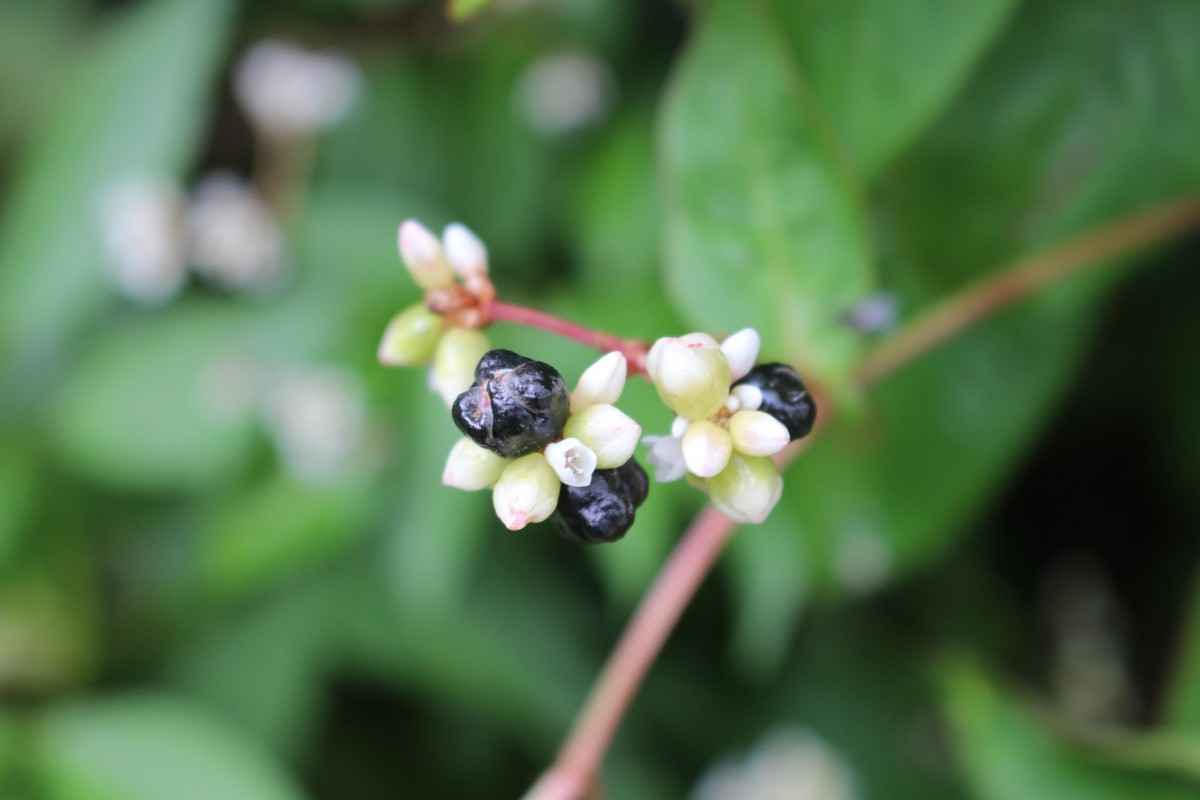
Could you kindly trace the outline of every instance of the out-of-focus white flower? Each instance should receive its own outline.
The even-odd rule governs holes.
[[[853,777],[845,761],[823,740],[808,730],[798,727],[784,727],[768,733],[743,761],[726,760],[709,769],[691,793],[690,800],[854,800],[857,796]]]
[[[899,317],[899,301],[893,292],[880,291],[867,297],[856,304],[842,314],[841,319],[843,323],[863,333],[874,335],[884,333],[893,328]]]
[[[134,301],[146,305],[159,305],[173,298],[183,286],[186,276],[183,228],[184,194],[172,183],[162,179],[130,176],[105,187],[98,200],[98,224],[106,269],[116,289]]]
[[[218,173],[206,177],[196,188],[186,219],[190,260],[197,272],[225,289],[250,291],[264,289],[276,281],[282,272],[284,247],[282,230],[273,212],[244,181],[229,173]]]
[[[522,75],[516,87],[516,100],[529,126],[536,132],[547,136],[560,135],[587,128],[602,119],[611,107],[616,93],[616,84],[613,74],[606,64],[591,54],[583,53],[567,53],[545,57],[531,64]]]
[[[263,412],[264,420],[286,468],[303,479],[322,480],[335,477],[351,465],[362,448],[366,419],[366,404],[363,388],[355,375],[339,366],[321,366],[288,372],[266,395]]]
[[[234,91],[239,103],[256,128],[268,136],[283,138],[318,132],[332,126],[345,117],[359,90],[362,75],[356,65],[340,54],[307,50],[292,42],[269,39],[253,45],[241,58],[234,74]]]
[[[682,478],[687,472],[682,450],[682,436],[666,435],[650,435],[643,437],[643,444],[650,448],[646,462],[655,468],[654,479],[658,482],[671,482]]]

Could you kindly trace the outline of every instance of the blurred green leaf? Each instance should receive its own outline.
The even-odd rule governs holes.
[[[1143,4],[1133,18],[1126,4],[1059,0],[1027,7],[960,100],[885,183],[883,215],[894,253],[890,274],[906,305],[928,301],[1020,254],[1189,188],[1200,189],[1200,151],[1172,147],[1189,123],[1178,112],[1186,74],[1200,74],[1199,56],[1182,45],[1200,34],[1200,15],[1189,5],[1162,1]],[[832,583],[867,592],[900,570],[924,563],[943,551],[1002,484],[1003,477],[1028,446],[1074,374],[1104,292],[1120,274],[1110,270],[1053,289],[984,324],[909,366],[872,392],[873,409],[864,417],[829,431],[788,471],[783,501],[764,527],[804,539],[803,554],[784,555],[768,534],[736,536],[732,548],[763,548],[769,552],[741,559],[766,560],[772,553],[793,566],[796,582]],[[801,602],[789,586],[774,601],[760,601],[784,622],[781,604]],[[1136,103],[1109,90],[1112,79],[1137,90]],[[762,592],[742,574],[739,593]],[[1060,47],[1067,30],[1074,32],[1070,50]]]
[[[105,304],[109,295],[99,257],[95,232],[97,208],[102,193],[112,181],[131,176],[179,178],[192,158],[207,115],[207,96],[222,53],[233,6],[233,0],[148,0],[115,22],[76,65],[14,180],[0,232],[0,351],[4,356],[55,353],[91,313]]]
[[[36,491],[37,471],[28,451],[0,442],[0,571],[14,554],[32,522],[32,507]]]
[[[982,54],[1002,28],[1017,0],[921,0],[899,3],[882,0],[783,0],[772,4],[812,90],[846,150],[864,175],[873,177],[927,125],[959,89]]]
[[[957,664],[946,679],[946,709],[953,726],[953,741],[968,778],[981,800],[1027,800],[1031,798],[1054,798],[1060,800],[1172,800],[1198,796],[1200,785],[1190,785],[1170,776],[1123,769],[1104,763],[1079,748],[1055,739],[1034,716],[997,690],[971,668]]]
[[[1195,589],[1184,619],[1184,625],[1180,640],[1180,651],[1175,663],[1165,711],[1165,722],[1170,728],[1200,735],[1200,592]]]
[[[364,532],[364,521],[372,508],[370,483],[361,478],[352,476],[321,484],[303,481],[283,473],[276,473],[260,484],[251,487],[234,501],[219,507],[205,534],[202,557],[207,586],[220,598],[239,597],[321,562],[344,549]]]
[[[78,0],[46,0],[36,3],[7,3],[0,6],[0,95],[6,99],[0,106],[0,142],[6,141],[10,135],[24,133],[41,114],[47,97],[53,94],[56,83],[70,62],[61,55],[78,35],[83,22],[82,3]]]
[[[38,769],[43,796],[51,800],[179,800],[294,800],[304,795],[288,776],[262,752],[262,747],[203,710],[169,695],[145,694],[78,702],[54,707],[43,716],[38,727]]]
[[[231,478],[253,449],[262,358],[249,333],[252,320],[233,307],[217,304],[200,304],[176,309],[168,316],[155,316],[132,321],[92,343],[73,368],[52,412],[53,436],[59,453],[71,466],[98,482],[126,489],[173,490],[193,489]]]
[[[860,192],[839,157],[801,70],[774,29],[763,1],[719,0],[713,5],[678,69],[664,113],[661,149],[667,188],[667,276],[680,313],[699,330],[729,333],[749,325],[761,332],[767,353],[789,354],[807,376],[834,390],[843,389],[860,349],[860,339],[837,321],[840,314],[873,289],[871,255]]]
[[[494,1],[492,0],[450,0],[449,9],[449,14],[451,18],[457,21],[462,21],[468,19],[482,11]]]

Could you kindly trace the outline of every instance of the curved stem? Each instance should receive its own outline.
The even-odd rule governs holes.
[[[487,316],[491,321],[499,320],[511,322],[547,331],[605,352],[617,351],[626,356],[628,369],[631,374],[644,374],[647,344],[639,340],[625,339],[585,327],[553,315],[534,309],[501,301],[493,301],[487,307]]]
[[[863,386],[875,383],[944,343],[967,328],[1054,283],[1200,225],[1200,201],[1194,198],[1184,202],[1160,207],[1110,224],[1013,264],[981,279],[937,304],[868,356],[858,369],[858,377]]]
[[[674,626],[737,526],[710,506],[689,527],[643,599],[596,682],[554,764],[525,796],[524,800],[582,800],[592,791],[601,763],[622,718]],[[858,375],[864,386],[875,384],[966,328],[1042,288],[1085,269],[1200,225],[1200,198],[1130,217],[1013,264],[941,303],[865,361]],[[535,325],[561,334],[564,327],[581,333],[569,337],[597,347],[596,337],[606,337],[542,313],[524,309],[520,311],[552,321],[554,326]],[[782,470],[799,454],[802,448],[792,447],[776,460]],[[828,413],[804,445],[812,442],[829,421]]]
[[[734,523],[710,506],[689,527],[643,600],[593,688],[555,764],[526,796],[527,800],[580,800],[592,786],[604,755],[632,699],[677,621],[736,527]]]

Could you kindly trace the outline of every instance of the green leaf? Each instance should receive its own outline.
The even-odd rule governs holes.
[[[0,442],[0,570],[14,554],[25,535],[30,521],[37,483],[37,470],[29,453],[17,447]]]
[[[371,487],[365,480],[352,476],[325,484],[311,484],[279,472],[218,509],[205,535],[202,559],[207,585],[221,598],[239,597],[313,566],[342,551],[365,532],[364,521],[371,508]]]
[[[1184,102],[1181,88],[1200,68],[1200,57],[1182,45],[1200,35],[1200,15],[1167,0],[1140,4],[1135,15],[1127,4],[1060,0],[1028,6],[970,85],[927,139],[887,177],[881,211],[894,253],[889,275],[906,308],[926,303],[1024,253],[1200,185],[1200,151],[1174,146],[1200,119],[1196,102]],[[1100,302],[1120,274],[1111,269],[1052,289],[983,324],[904,369],[871,393],[869,413],[826,432],[786,474],[784,497],[760,537],[753,528],[734,539],[732,548],[758,548],[765,552],[734,558],[791,563],[794,579],[866,592],[898,572],[937,558],[1002,486],[1004,477],[1042,428],[1083,356]],[[792,591],[781,592],[776,603],[759,603],[785,622],[781,604],[803,602]],[[775,544],[782,535],[800,536],[804,546],[795,554]],[[1109,91],[1113,80],[1129,87],[1136,104]],[[738,593],[762,592],[743,574]],[[1070,31],[1072,48],[1060,47]]]
[[[175,309],[171,315],[150,317],[131,322],[95,342],[76,363],[52,411],[53,438],[58,454],[72,467],[96,481],[121,488],[160,491],[193,489],[231,478],[253,450],[257,406],[253,394],[262,352],[248,341],[252,321],[233,307],[217,304],[198,304]]]
[[[1026,800],[1030,798],[1054,798],[1058,800],[1171,800],[1195,797],[1200,785],[1187,785],[1181,780],[1165,775],[1119,768],[1051,736],[1034,715],[1004,695],[968,666],[954,666],[946,681],[946,708],[953,727],[953,742],[967,777],[981,800]]]
[[[448,11],[449,15],[452,20],[460,22],[466,20],[482,11],[494,1],[492,0],[451,0]]]
[[[51,708],[39,722],[37,767],[43,796],[50,800],[208,800],[295,800],[304,796],[291,779],[263,753],[259,746],[202,709],[168,695],[142,694],[66,704]]]
[[[792,57],[761,0],[717,0],[678,68],[664,114],[661,147],[667,190],[667,278],[681,314],[697,329],[727,333],[751,325],[763,334],[766,355],[787,355],[813,380],[834,390],[843,389],[860,350],[860,339],[838,322],[839,315],[873,289],[871,257],[860,193],[837,156],[803,71]]]
[[[999,34],[1017,0],[921,0],[899,3],[882,0],[781,0],[774,4],[800,65],[840,141],[865,177],[875,176],[901,149],[910,144],[953,96],[990,43]]]
[[[95,235],[96,205],[105,187],[116,179],[137,174],[179,179],[192,158],[206,117],[207,96],[223,50],[233,0],[147,0],[112,26],[78,62],[29,152],[21,158],[0,231],[0,354],[33,356],[58,350],[73,331],[107,302],[110,293],[105,283]]]

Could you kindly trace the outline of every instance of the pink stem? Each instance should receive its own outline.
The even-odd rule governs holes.
[[[487,314],[490,319],[511,322],[547,331],[605,352],[617,351],[626,356],[630,374],[644,374],[644,364],[647,345],[639,340],[627,340],[582,326],[538,310],[501,301],[494,301],[487,306]]]
[[[734,523],[710,506],[689,527],[638,608],[595,685],[555,763],[526,796],[526,800],[582,800],[593,785],[605,753],[631,701],[676,623],[736,527]]]

